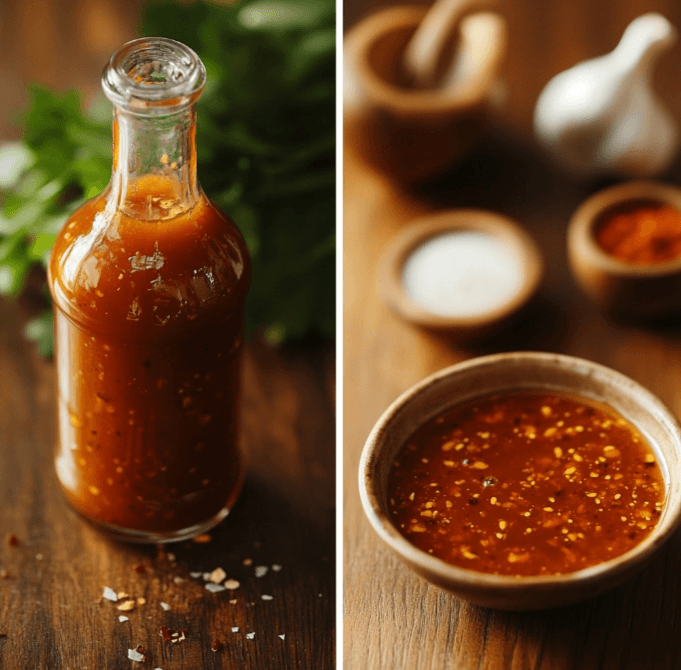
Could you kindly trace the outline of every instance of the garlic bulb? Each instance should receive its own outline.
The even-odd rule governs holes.
[[[575,175],[584,177],[608,174],[636,177],[652,176],[665,170],[671,163],[677,151],[679,140],[678,128],[672,116],[651,88],[652,69],[658,57],[676,41],[677,32],[667,19],[655,12],[637,18],[628,26],[615,50],[604,56],[583,62],[554,77],[540,94],[534,113],[534,128],[536,136],[558,162]]]

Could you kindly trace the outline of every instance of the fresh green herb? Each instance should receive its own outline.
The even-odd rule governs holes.
[[[198,104],[198,135],[199,179],[208,196],[236,220],[249,246],[253,261],[253,281],[247,305],[248,329],[260,328],[272,344],[300,337],[315,331],[333,337],[335,326],[335,11],[333,0],[247,0],[219,5],[207,2],[177,3],[166,0],[148,3],[142,13],[141,34],[169,36],[194,48],[207,66],[208,84]],[[105,188],[111,175],[111,108],[104,98],[85,115],[76,93],[57,94],[45,88],[32,88],[30,108],[23,118],[24,140],[0,146],[0,295],[16,295],[24,289],[29,269],[37,263],[45,264],[57,233],[69,213]],[[27,325],[26,333],[47,354],[51,349],[51,311]]]

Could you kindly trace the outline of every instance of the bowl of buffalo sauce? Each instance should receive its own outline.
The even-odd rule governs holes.
[[[359,475],[360,494],[367,517],[380,538],[415,572],[437,586],[475,604],[508,610],[532,610],[563,606],[600,594],[634,575],[659,550],[681,522],[681,427],[672,413],[652,393],[620,373],[590,361],[551,353],[523,352],[483,356],[440,371],[408,390],[385,411],[368,437],[362,456]]]
[[[625,182],[598,192],[582,203],[572,216],[567,233],[567,250],[571,269],[579,286],[598,306],[610,313],[641,318],[657,318],[681,312],[681,189],[675,186],[652,181],[639,180]]]

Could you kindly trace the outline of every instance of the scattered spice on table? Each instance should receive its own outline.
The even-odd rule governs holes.
[[[612,409],[575,398],[551,394],[520,392],[488,397],[452,408],[428,422],[413,434],[394,462],[389,483],[391,515],[398,529],[416,546],[452,564],[486,573],[516,575],[563,574],[588,567],[630,551],[651,533],[659,518],[665,499],[665,485],[653,451],[634,427]]]
[[[137,649],[128,649],[128,659],[138,662],[145,662],[146,658],[145,654],[141,652]]]
[[[595,231],[595,238],[600,247],[610,255],[620,260],[636,264],[655,264],[681,257],[681,212],[668,204],[645,202],[638,202],[619,207],[604,215],[597,223]]]
[[[114,590],[107,586],[105,586],[103,592],[102,597],[113,602],[118,602],[118,595]]]
[[[227,576],[226,572],[221,568],[219,567],[215,569],[208,575],[207,580],[217,584],[221,583]]]

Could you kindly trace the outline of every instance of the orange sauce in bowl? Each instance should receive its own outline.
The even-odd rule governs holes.
[[[490,574],[527,576],[571,573],[611,559],[630,551],[653,531],[665,502],[665,485],[655,454],[634,426],[608,407],[577,398],[540,392],[519,392],[487,397],[457,406],[430,420],[412,435],[394,461],[389,480],[388,490],[391,519],[397,528],[416,547],[454,565]]]

